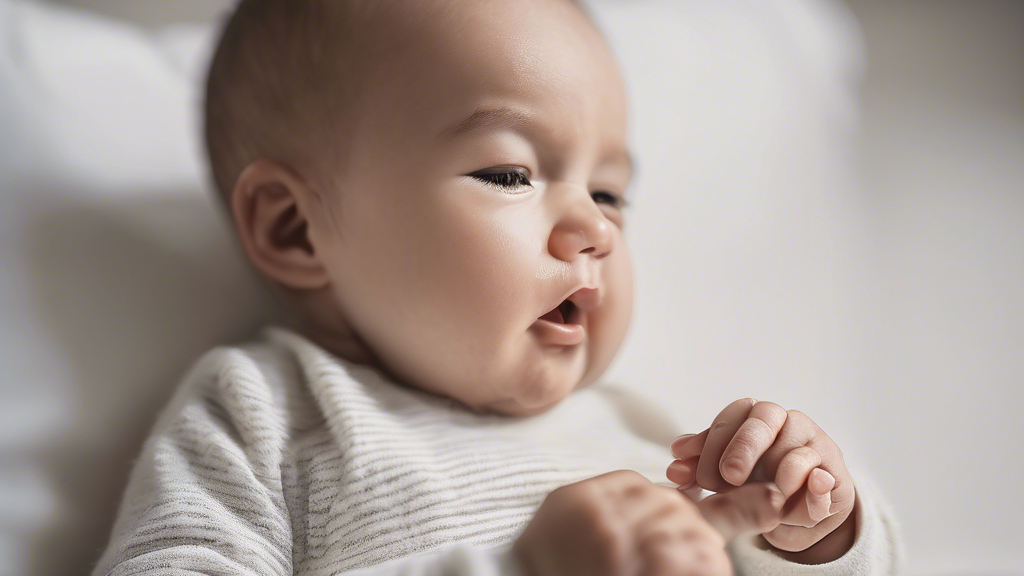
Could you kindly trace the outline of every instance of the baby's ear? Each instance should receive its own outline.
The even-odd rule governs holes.
[[[256,268],[270,278],[287,287],[303,290],[323,288],[329,284],[329,277],[309,238],[309,224],[304,209],[306,204],[303,200],[311,197],[311,193],[302,178],[287,166],[277,161],[264,159],[252,163],[241,172],[233,191],[230,206],[237,231],[247,256]]]

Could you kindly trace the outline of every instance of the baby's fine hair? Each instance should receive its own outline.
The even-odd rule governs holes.
[[[400,12],[410,3],[425,0],[242,0],[230,17],[222,33],[208,72],[205,100],[205,138],[212,175],[220,196],[228,202],[240,173],[251,163],[264,158],[279,160],[297,171],[316,190],[332,189],[334,177],[345,174],[349,130],[360,99],[368,98],[365,79],[372,75],[375,63],[400,56],[402,47],[381,42],[372,23],[388,22],[388,13]],[[537,0],[555,2],[568,1],[587,13],[580,0]],[[481,0],[437,0],[451,7],[461,1],[476,2]]]
[[[321,163],[329,156],[343,157],[341,134],[346,133],[344,110],[355,92],[352,58],[345,58],[344,48],[353,46],[358,30],[348,29],[375,0],[242,0],[224,27],[209,69],[205,102],[205,136],[212,174],[219,193],[228,200],[242,169],[260,158],[272,158],[288,164],[307,177],[321,173]]]

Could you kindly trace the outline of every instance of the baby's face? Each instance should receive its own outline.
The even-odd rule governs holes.
[[[401,3],[378,46],[381,63],[369,81],[352,141],[353,155],[339,189],[325,194],[323,210],[311,222],[310,233],[330,277],[332,298],[351,327],[392,375],[418,388],[451,397],[477,409],[519,415],[542,412],[602,374],[622,343],[632,311],[631,260],[624,241],[621,201],[632,172],[626,145],[627,119],[625,90],[616,65],[604,41],[577,8],[562,0],[422,1]],[[567,298],[575,303],[565,319]]]

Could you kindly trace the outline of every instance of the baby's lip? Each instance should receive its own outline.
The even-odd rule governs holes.
[[[581,286],[577,285],[570,291],[562,295],[557,301],[549,302],[545,309],[541,313],[538,318],[542,317],[560,306],[563,302],[567,300],[571,302],[583,313],[589,312],[600,306],[602,299],[602,295],[600,289],[596,287]]]
[[[602,295],[599,289],[595,288],[588,288],[584,287],[572,293],[567,299],[577,306],[582,312],[589,312],[600,306],[602,301]]]
[[[533,325],[540,337],[546,342],[557,345],[571,346],[583,342],[586,336],[588,313],[600,306],[602,298],[601,291],[597,288],[582,287],[574,290],[554,304],[542,317],[537,319]],[[578,309],[564,322],[559,322],[543,318],[562,305],[567,299]]]
[[[582,343],[586,336],[586,323],[585,316],[580,318],[580,324],[573,323],[565,324],[543,319],[539,319],[534,322],[532,326],[539,338],[546,343],[559,346],[573,346]]]

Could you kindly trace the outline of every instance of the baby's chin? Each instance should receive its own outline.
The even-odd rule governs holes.
[[[303,326],[302,332],[320,345],[349,362],[368,366],[380,372],[383,377],[399,385],[453,400],[475,412],[496,414],[514,417],[525,417],[539,415],[551,410],[566,399],[576,390],[586,386],[596,378],[585,362],[577,362],[575,367],[554,368],[541,362],[533,363],[535,369],[526,374],[503,378],[497,374],[480,380],[495,382],[495,388],[485,391],[480,389],[480,381],[467,382],[461,377],[466,373],[437,376],[437,372],[417,368],[416,364],[391,363],[377,353],[351,330],[334,330],[317,327]],[[424,377],[433,372],[434,378]]]
[[[548,412],[564,401],[576,391],[586,386],[589,382],[578,382],[575,387],[568,383],[546,389],[540,394],[533,392],[526,394],[522,397],[511,397],[492,402],[476,409],[482,411],[516,417],[526,417],[539,415]]]
[[[548,412],[564,400],[564,396],[543,404],[524,404],[514,400],[505,400],[483,407],[480,411],[514,417],[529,417],[539,415]]]

